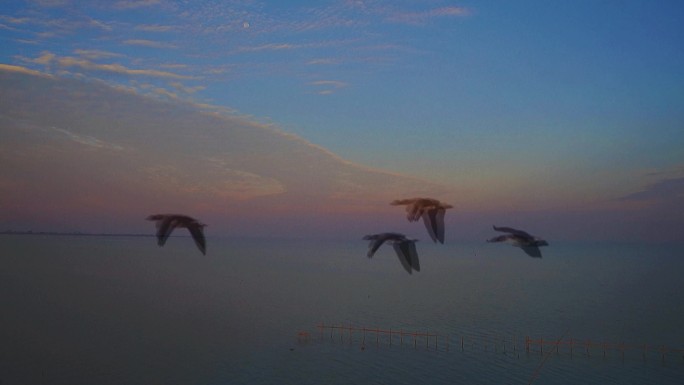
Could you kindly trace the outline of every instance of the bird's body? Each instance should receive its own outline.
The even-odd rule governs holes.
[[[147,217],[147,220],[156,221],[158,246],[163,246],[173,230],[178,227],[188,229],[195,243],[204,256],[206,253],[206,241],[203,233],[203,229],[206,225],[189,216],[177,214],[155,214]]]
[[[405,235],[397,233],[382,233],[378,234],[367,235],[362,238],[365,240],[370,240],[369,249],[367,253],[367,258],[371,258],[384,242],[392,243],[394,249],[396,254],[405,270],[410,274],[411,274],[413,270],[420,271],[420,265],[415,245],[416,240],[406,238]]]
[[[508,227],[501,227],[493,226],[494,230],[507,233],[507,234],[496,236],[486,241],[489,242],[503,242],[511,244],[513,246],[521,248],[527,255],[534,257],[541,258],[541,253],[539,249],[540,246],[548,246],[547,241],[532,235],[524,231],[515,229]]]
[[[410,198],[408,199],[396,200],[390,203],[392,205],[406,205],[407,219],[412,222],[422,218],[425,226],[432,240],[436,242],[444,243],[444,236],[445,232],[444,219],[446,209],[453,208],[450,204],[443,203],[438,200],[430,198]]]

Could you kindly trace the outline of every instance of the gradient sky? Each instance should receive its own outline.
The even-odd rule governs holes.
[[[149,223],[136,223],[149,212],[185,211],[211,222],[208,233],[299,235],[313,230],[354,236],[370,231],[421,231],[405,223],[403,214],[387,204],[391,199],[421,194],[444,200],[457,207],[448,214],[447,238],[481,239],[490,235],[490,224],[520,227],[552,239],[684,239],[684,3],[677,1],[362,1],[313,1],[31,0],[0,3],[0,74],[3,80],[0,143],[0,228],[46,230],[145,231]],[[67,188],[55,175],[70,180]]]

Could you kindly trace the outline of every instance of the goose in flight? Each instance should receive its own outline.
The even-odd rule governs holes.
[[[430,236],[434,242],[444,243],[444,236],[445,232],[444,219],[446,209],[453,208],[453,206],[431,198],[412,198],[408,199],[394,200],[390,205],[406,205],[407,219],[412,222],[422,218],[426,228]]]
[[[540,258],[542,257],[541,252],[539,249],[540,246],[548,246],[547,241],[532,235],[524,231],[515,229],[508,227],[501,227],[493,226],[493,230],[506,233],[508,234],[496,236],[486,241],[489,242],[505,242],[511,244],[512,246],[519,247],[528,255],[532,257]]]
[[[372,258],[375,253],[383,243],[387,242],[392,244],[396,254],[405,270],[411,275],[413,270],[420,271],[420,267],[419,260],[415,245],[416,240],[406,238],[405,235],[397,233],[380,233],[380,234],[365,235],[362,239],[370,241],[367,254],[367,258]]]
[[[158,245],[163,246],[173,230],[178,227],[188,229],[195,243],[204,256],[206,253],[206,241],[203,233],[203,229],[206,225],[189,216],[174,214],[155,214],[147,217],[146,220],[156,221]]]

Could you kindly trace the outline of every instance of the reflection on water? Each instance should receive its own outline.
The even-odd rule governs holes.
[[[544,356],[537,350],[522,354],[519,344],[514,355],[500,345],[478,346],[476,341],[493,341],[528,336],[554,341],[563,334],[584,340],[684,348],[684,334],[682,330],[684,285],[680,275],[684,262],[679,259],[674,245],[556,244],[544,250],[544,259],[530,258],[516,248],[484,244],[421,244],[421,272],[406,274],[390,248],[378,250],[372,261],[365,258],[366,242],[262,241],[211,239],[212,255],[201,257],[191,242],[171,239],[166,248],[158,248],[151,238],[5,236],[1,238],[5,252],[0,269],[0,298],[3,309],[3,326],[0,332],[0,379],[3,385],[35,383],[64,384],[168,384],[289,383],[293,384],[412,383],[527,384]],[[684,378],[684,358],[669,354],[664,363],[654,351],[644,361],[637,351],[629,352],[624,361],[619,353],[570,356],[567,351],[549,356],[535,382],[545,384],[590,383],[641,384],[645,383],[680,384]],[[452,336],[452,349],[415,349],[411,346],[361,344],[320,337],[316,328],[317,323],[427,331]],[[305,343],[297,335],[301,330],[312,334]],[[472,344],[461,351],[459,336]]]

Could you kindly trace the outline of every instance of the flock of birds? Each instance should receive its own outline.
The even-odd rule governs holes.
[[[433,242],[445,243],[445,230],[444,219],[446,210],[454,207],[450,205],[431,198],[412,198],[408,199],[396,200],[389,204],[397,206],[406,205],[407,219],[412,223],[422,218],[425,226]],[[410,274],[414,271],[420,271],[420,264],[415,243],[419,240],[407,238],[404,234],[391,232],[365,235],[362,239],[370,241],[368,248],[367,257],[372,258],[377,250],[385,243],[391,244],[404,269]],[[206,242],[203,230],[206,225],[189,216],[177,214],[157,214],[147,216],[147,220],[156,221],[158,246],[163,246],[175,228],[187,228],[200,251],[206,256]],[[538,258],[542,257],[539,247],[549,245],[546,241],[521,230],[508,227],[501,227],[493,226],[494,231],[506,233],[489,239],[486,242],[504,242],[520,248],[529,256]]]

